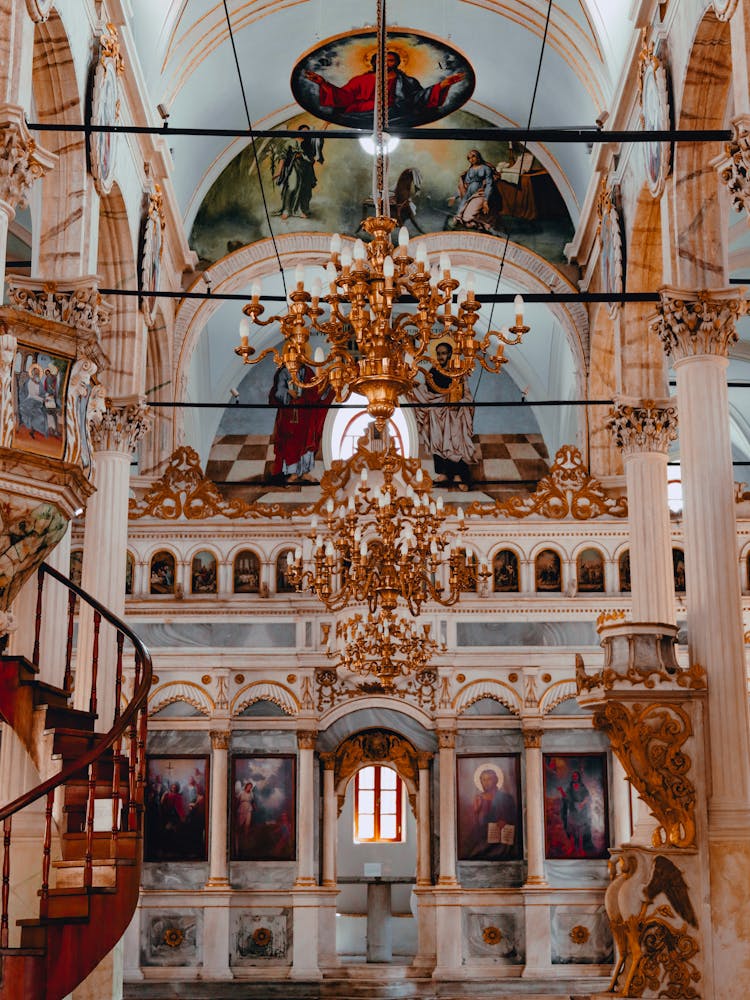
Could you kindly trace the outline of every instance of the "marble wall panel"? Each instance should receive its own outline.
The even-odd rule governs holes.
[[[151,755],[155,754],[176,756],[187,755],[194,755],[201,756],[210,754],[211,750],[210,737],[208,731],[172,730],[154,730],[148,733],[147,742],[147,754]]]
[[[545,860],[545,871],[547,879],[550,885],[557,888],[605,888],[609,883],[609,879],[606,861],[566,860],[549,860]]]
[[[291,909],[281,908],[259,912],[243,911],[233,911],[230,920],[230,966],[276,965],[291,965],[292,949],[292,930]]]
[[[296,648],[296,626],[293,622],[172,622],[168,623],[138,623],[136,627],[140,637],[149,647],[226,648],[259,649]]]
[[[480,888],[511,888],[520,886],[525,882],[524,862],[520,861],[462,862],[457,863],[458,879],[462,887],[467,889]]]
[[[165,862],[163,863],[144,863],[142,867],[141,880],[142,889],[160,890],[202,890],[208,878],[209,867],[208,862]]]
[[[598,646],[598,637],[593,622],[573,621],[540,622],[522,621],[491,621],[458,621],[456,625],[456,643],[457,647],[532,646]]]
[[[230,865],[230,882],[233,888],[237,889],[268,890],[290,890],[293,886],[296,876],[297,865],[295,861],[285,862],[244,862],[232,861]]]
[[[193,967],[202,965],[202,948],[203,912],[199,909],[184,909],[179,912],[172,911],[156,912],[149,910],[144,911],[141,922],[141,965],[145,967]]]
[[[520,965],[525,963],[525,950],[524,913],[522,907],[510,907],[503,910],[470,908],[464,910],[462,915],[463,919],[464,954],[463,963],[467,965],[476,964]]]
[[[231,752],[246,754],[271,753],[275,754],[282,753],[296,753],[297,749],[296,733],[292,731],[277,730],[263,731],[249,730],[245,731],[233,731],[231,741]]]
[[[608,964],[614,961],[613,943],[609,922],[603,905],[592,905],[584,906],[554,906],[550,908],[551,942],[552,964]]]

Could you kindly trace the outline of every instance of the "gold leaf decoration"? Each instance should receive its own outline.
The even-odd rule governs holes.
[[[272,932],[267,927],[258,927],[253,931],[252,938],[255,945],[260,948],[266,948],[271,944],[272,938]]]
[[[495,926],[486,926],[482,932],[482,937],[485,943],[489,945],[499,945],[503,938],[502,930]]]
[[[184,940],[184,932],[181,928],[175,927],[169,927],[165,929],[163,936],[163,940],[166,945],[171,948],[177,948],[181,946]]]
[[[569,938],[574,944],[581,945],[586,943],[590,937],[590,932],[588,928],[582,925],[577,925],[570,929]]]

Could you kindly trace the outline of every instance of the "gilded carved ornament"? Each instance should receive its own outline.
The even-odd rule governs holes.
[[[13,365],[15,357],[17,344],[16,338],[11,334],[3,332],[0,336],[0,447],[8,448],[12,447],[15,424],[15,408],[13,402]],[[5,329],[1,325],[0,329]]]
[[[306,750],[314,750],[317,743],[317,731],[313,730],[298,730],[296,734],[298,748]]]
[[[116,451],[132,454],[138,443],[150,428],[152,421],[151,413],[144,399],[137,398],[130,401],[115,401],[107,399],[99,412],[95,413],[91,423],[91,434],[95,449],[102,451]]]
[[[24,109],[15,105],[0,104],[0,202],[4,202],[13,210],[26,207],[28,197],[31,185],[46,174],[57,163],[58,157],[39,146],[33,138],[26,125]]]
[[[418,755],[412,744],[404,738],[388,731],[377,729],[373,729],[356,734],[343,741],[337,749],[335,755],[335,775],[334,782],[337,789],[344,787],[357,770],[366,765],[384,765],[393,767],[408,786],[411,810],[416,814],[416,795],[410,790],[418,787]],[[338,793],[338,810],[340,815],[344,800],[344,794]]]
[[[696,789],[688,776],[693,762],[682,748],[693,734],[692,723],[689,714],[679,705],[653,703],[628,705],[618,701],[609,700],[594,710],[593,727],[605,732],[628,777],[660,826],[653,833],[653,846],[692,847],[695,842],[695,817]]]
[[[346,699],[377,696],[395,697],[403,701],[409,701],[423,708],[434,710],[438,675],[436,670],[430,667],[408,674],[402,679],[390,682],[386,687],[379,679],[361,680],[340,668],[328,667],[315,670],[315,684],[317,691],[317,712],[323,712]]]
[[[651,400],[645,400],[640,403],[631,403],[617,399],[606,424],[615,439],[616,445],[621,448],[625,456],[646,452],[656,452],[667,453],[671,442],[677,439],[677,407],[671,403],[658,404]]]
[[[82,333],[89,333],[98,341],[103,329],[109,326],[114,307],[102,298],[96,277],[87,276],[62,282],[12,275],[7,278],[8,305],[38,318],[62,324]]]
[[[229,749],[231,734],[229,730],[210,730],[211,749],[227,751]]]
[[[492,515],[519,518],[537,515],[553,519],[573,518],[577,520],[586,520],[601,516],[626,517],[628,512],[626,497],[611,498],[607,496],[600,482],[589,474],[584,464],[581,452],[574,445],[565,445],[558,450],[547,477],[542,477],[533,495],[489,503],[474,502],[467,507],[466,514]]]
[[[727,356],[730,348],[738,339],[736,320],[747,312],[747,304],[742,297],[742,291],[737,288],[716,291],[702,290],[695,292],[666,287],[660,290],[660,300],[657,306],[657,317],[650,327],[662,340],[666,353],[678,361],[684,358],[703,355]]]
[[[524,729],[522,733],[524,747],[527,749],[540,749],[542,744],[543,730],[539,729]]]

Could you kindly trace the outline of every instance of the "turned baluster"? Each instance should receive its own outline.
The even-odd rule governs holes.
[[[93,620],[92,670],[91,687],[89,709],[92,714],[96,715],[97,711],[97,682],[99,659],[99,639],[101,619],[101,613],[95,610]]]
[[[43,847],[42,878],[42,883],[40,897],[40,915],[43,919],[48,915],[49,895],[49,887],[51,860],[52,822],[52,816],[55,792],[53,788],[47,793],[45,811],[45,827]]]
[[[0,947],[8,948],[9,919],[8,919],[10,884],[10,861],[11,827],[12,817],[7,817],[3,823],[3,859],[0,927]]]
[[[73,684],[72,673],[72,656],[74,625],[74,619],[76,600],[76,594],[71,589],[68,593],[68,612],[67,629],[66,648],[65,669],[63,685],[64,692],[71,694]]]
[[[33,664],[38,667],[40,655],[40,640],[42,613],[42,599],[44,583],[44,570],[40,567],[37,576],[37,593],[35,623],[35,637],[32,658]]]
[[[93,883],[93,862],[95,797],[98,767],[98,760],[91,763],[89,770],[88,793],[86,819],[86,846],[84,876],[84,887],[91,887]]]

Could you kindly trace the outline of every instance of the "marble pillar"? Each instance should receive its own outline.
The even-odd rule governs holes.
[[[318,734],[314,731],[297,731],[298,753],[299,810],[298,815],[298,855],[295,888],[316,885],[314,870],[314,820],[316,809],[314,790],[314,751]]]
[[[542,729],[524,729],[523,734],[525,753],[525,761],[527,825],[527,873],[525,887],[543,887],[547,885],[544,863],[544,804],[542,750]]]
[[[725,1000],[738,1000],[746,995],[746,984],[750,976],[750,940],[735,931],[750,920],[750,734],[740,586],[737,565],[735,505],[726,373],[729,347],[737,340],[736,321],[745,309],[739,289],[696,291],[664,288],[655,329],[672,359],[677,378],[684,512],[688,629],[690,662],[706,669],[708,692],[707,784],[708,798],[708,841],[711,894],[711,938],[722,946],[713,948],[712,976],[714,995]]]
[[[108,403],[98,422],[92,425],[92,437],[95,449],[95,479],[97,491],[88,502],[85,521],[82,587],[118,617],[124,614],[129,491],[130,460],[137,443],[149,428],[148,410],[142,398]],[[103,623],[100,630],[97,692],[98,732],[106,731],[113,719],[116,663],[116,648],[113,628]],[[94,636],[93,610],[82,601],[79,624],[74,702],[76,708],[88,710],[91,685]]]
[[[417,847],[416,883],[420,887],[431,885],[431,826],[430,803],[430,762],[432,758],[432,753],[419,753],[417,757],[419,774],[417,820],[418,841]]]
[[[211,796],[209,820],[210,840],[209,863],[209,876],[205,888],[214,889],[225,889],[229,888],[228,871],[228,841],[227,836],[228,814],[228,753],[231,733],[227,730],[210,730],[211,748]]]
[[[439,886],[458,886],[456,871],[456,838],[455,745],[456,735],[455,730],[438,730],[439,750],[440,790],[439,800],[440,806],[439,833],[440,839],[439,870]]]
[[[668,502],[667,465],[669,444],[677,437],[677,410],[671,401],[640,401],[617,399],[609,424],[617,445],[621,448],[626,477],[630,536],[630,562],[632,601],[632,621],[675,624],[675,604],[670,522]]]
[[[334,887],[337,882],[336,855],[337,839],[337,799],[334,782],[335,772],[335,754],[331,753],[321,754],[324,768],[323,809],[323,836],[322,885],[326,887]]]
[[[613,816],[614,820],[612,842],[617,849],[630,841],[632,832],[631,828],[632,820],[631,793],[631,785],[628,779],[624,768],[618,757],[612,754],[612,762]]]
[[[17,208],[26,206],[30,187],[34,181],[44,176],[56,163],[58,158],[37,144],[26,126],[24,108],[5,103],[0,105],[0,304],[3,300],[8,230]]]

